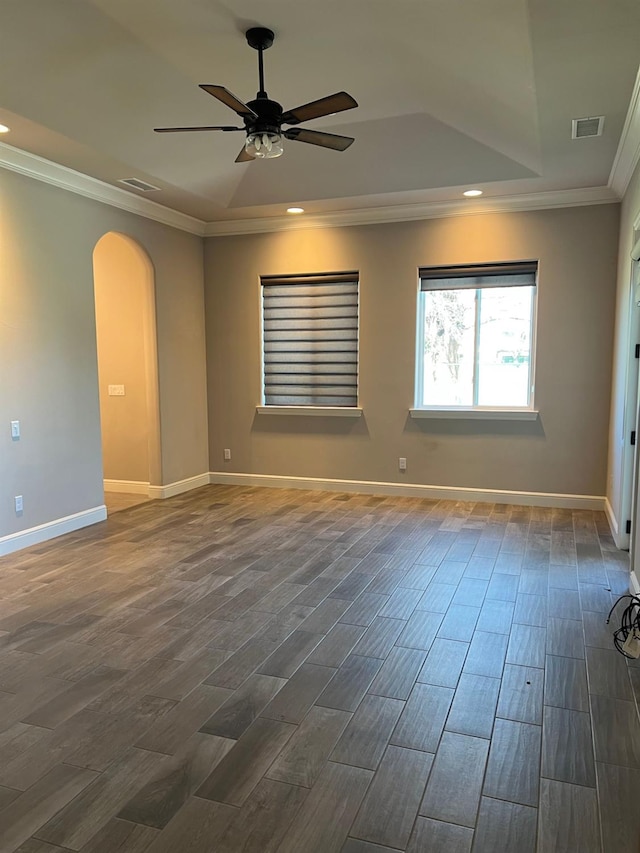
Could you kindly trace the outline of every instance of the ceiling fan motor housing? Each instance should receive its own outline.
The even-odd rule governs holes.
[[[250,116],[244,117],[247,133],[280,133],[281,129],[283,110],[282,106],[278,103],[268,98],[259,98],[247,102],[247,106],[257,115],[257,119]]]

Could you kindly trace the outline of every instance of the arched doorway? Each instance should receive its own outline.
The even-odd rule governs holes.
[[[154,270],[147,252],[132,238],[117,232],[108,232],[96,244],[93,255],[95,307],[103,465],[105,492],[149,497],[149,486],[161,484],[161,467]],[[115,500],[111,507],[120,507]]]

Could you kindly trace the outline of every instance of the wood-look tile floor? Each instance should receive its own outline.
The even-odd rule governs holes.
[[[105,492],[104,500],[107,510],[109,516],[124,509],[127,509],[150,500],[147,496],[136,494],[116,492]]]
[[[0,560],[0,852],[167,853],[422,853],[638,853],[640,769],[640,666],[630,666],[613,649],[605,618],[613,600],[628,589],[628,557],[614,548],[603,513],[352,495],[212,486],[165,501],[148,502],[120,512],[106,522]]]

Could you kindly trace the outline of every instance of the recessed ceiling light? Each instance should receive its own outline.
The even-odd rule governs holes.
[[[300,207],[291,207],[287,209],[287,213],[292,214],[300,214],[304,213],[304,209]]]
[[[464,191],[463,195],[466,197],[477,197],[482,195],[484,191],[477,189],[469,189],[471,190]]]
[[[10,128],[5,125],[0,124],[0,133],[6,133],[10,131]]]

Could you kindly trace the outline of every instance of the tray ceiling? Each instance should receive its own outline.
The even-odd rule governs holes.
[[[640,30],[640,5],[634,0],[411,0],[259,0],[0,0],[3,16],[0,44],[4,72],[0,81],[0,121],[12,128],[2,141],[110,183],[133,176],[162,188],[148,198],[206,221],[281,215],[288,204],[302,204],[311,213],[454,199],[469,185],[479,185],[488,197],[606,185],[614,159],[638,68],[637,35]],[[153,134],[154,126],[229,123],[233,114],[199,88],[197,83],[220,83],[247,101],[257,90],[256,54],[245,43],[244,31],[255,24],[274,29],[276,42],[265,54],[267,91],[287,108],[344,89],[359,101],[359,109],[308,123],[310,127],[356,136],[356,142],[343,154],[289,141],[282,159],[235,164],[242,134]],[[602,137],[571,140],[571,118],[606,115]]]

